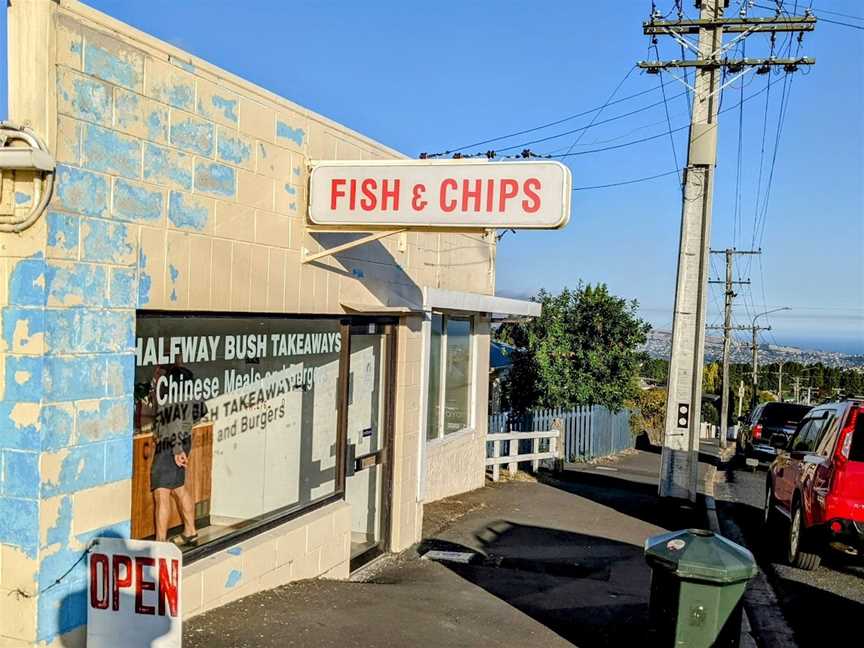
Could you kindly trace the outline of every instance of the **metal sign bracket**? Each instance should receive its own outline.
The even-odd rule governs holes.
[[[350,249],[394,235],[398,234],[402,235],[399,245],[400,251],[404,251],[407,246],[406,236],[407,228],[374,232],[367,236],[315,253],[311,253],[305,246],[302,250],[301,263],[310,263],[325,257],[335,255]],[[344,229],[338,233],[345,233]]]

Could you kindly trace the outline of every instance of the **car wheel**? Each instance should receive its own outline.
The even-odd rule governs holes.
[[[803,524],[803,513],[800,504],[796,503],[793,508],[791,519],[789,526],[789,532],[787,544],[787,560],[790,565],[809,571],[814,570],[819,567],[821,560],[821,555],[807,551],[803,551],[805,530]]]
[[[763,525],[767,530],[772,531],[777,528],[777,512],[775,508],[775,501],[771,481],[769,480],[766,486],[766,494],[763,513]]]

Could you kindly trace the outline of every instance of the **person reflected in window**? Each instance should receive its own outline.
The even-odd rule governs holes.
[[[192,444],[192,425],[203,416],[203,403],[189,402],[174,402],[170,400],[158,408],[154,423],[155,451],[150,473],[150,484],[154,502],[155,540],[167,542],[168,528],[171,512],[171,498],[175,501],[184,527],[181,537],[184,544],[193,544],[199,539],[196,527],[193,495],[185,484]],[[158,403],[155,392],[161,375],[176,383],[194,378],[192,372],[176,363],[167,370],[159,366],[153,374],[151,402]]]

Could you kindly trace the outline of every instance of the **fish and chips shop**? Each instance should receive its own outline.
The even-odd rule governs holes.
[[[343,578],[381,553],[403,550],[420,540],[424,503],[484,486],[490,333],[493,317],[536,317],[538,304],[495,296],[495,228],[559,228],[569,217],[570,172],[555,162],[408,161],[403,154],[74,0],[10,0],[8,8],[9,121],[2,124],[0,156],[0,369],[0,645],[84,646],[87,622],[127,611],[156,619],[184,619],[260,590],[305,578]],[[32,43],[46,44],[35,58]]]

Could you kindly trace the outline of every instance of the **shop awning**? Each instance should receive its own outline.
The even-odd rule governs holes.
[[[423,291],[424,310],[439,310],[488,313],[498,317],[535,317],[541,315],[541,304],[532,301],[486,295],[476,293],[425,287]]]

